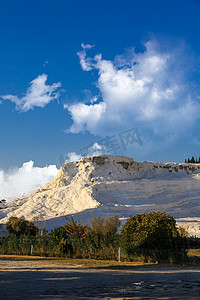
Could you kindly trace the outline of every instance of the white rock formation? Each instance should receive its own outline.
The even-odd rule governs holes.
[[[73,214],[75,218],[89,222],[95,215],[118,214],[121,218],[125,219],[131,215],[139,213],[155,211],[163,211],[177,218],[178,222],[189,230],[191,223],[193,234],[199,235],[200,217],[200,164],[170,163],[145,162],[137,163],[131,158],[120,156],[99,155],[83,158],[79,161],[66,164],[62,166],[57,176],[42,189],[35,190],[34,193],[26,197],[18,198],[2,207],[0,211],[0,215],[1,223],[5,223],[10,216],[24,217],[29,220],[37,221],[41,226],[45,219],[47,229],[51,229],[62,224],[65,220],[64,216]],[[187,218],[191,218],[193,223],[190,221],[186,222]]]

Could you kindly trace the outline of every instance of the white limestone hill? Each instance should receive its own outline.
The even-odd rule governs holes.
[[[123,156],[97,155],[83,158],[79,161],[68,163],[63,165],[56,177],[43,188],[35,190],[31,195],[15,199],[14,201],[4,204],[0,207],[0,222],[5,223],[10,216],[24,217],[35,222],[40,227],[45,223],[45,227],[49,230],[65,223],[65,216],[73,216],[74,218],[83,222],[89,222],[96,215],[118,215],[123,220],[134,214],[155,211],[163,211],[175,217],[179,223],[189,229],[190,233],[200,236],[200,164],[144,162],[138,163],[131,158]]]

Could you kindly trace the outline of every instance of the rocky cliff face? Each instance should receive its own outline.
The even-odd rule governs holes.
[[[34,193],[28,196],[16,199],[1,208],[0,213],[1,222],[5,222],[10,216],[24,217],[29,220],[41,221],[49,219],[54,220],[55,226],[57,226],[55,220],[63,220],[62,216],[74,214],[77,218],[88,221],[95,215],[113,214],[117,214],[122,218],[139,213],[154,211],[164,211],[178,218],[197,218],[200,214],[200,164],[194,164],[163,163],[147,162],[136,163],[133,159],[122,156],[116,156],[100,155],[83,158],[81,160],[63,165],[56,177],[43,188],[34,191]]]

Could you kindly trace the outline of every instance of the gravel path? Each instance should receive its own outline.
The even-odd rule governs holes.
[[[125,299],[200,299],[200,268],[136,268],[127,270],[105,269],[100,268],[96,269],[85,269],[80,266],[68,265],[63,262],[54,262],[48,261],[0,260],[0,300],[9,299],[35,299],[63,299],[76,300],[81,299],[85,300],[94,299],[117,299],[115,300]]]

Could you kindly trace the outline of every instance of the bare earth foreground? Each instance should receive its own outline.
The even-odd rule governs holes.
[[[85,262],[81,264],[81,260],[72,260],[44,259],[10,256],[0,256],[0,299],[69,299],[73,300],[78,299],[137,299],[200,299],[200,268],[189,267],[185,268],[171,267],[160,267],[153,265],[137,265],[120,263],[114,262],[109,265],[103,262],[94,262],[93,264]]]

